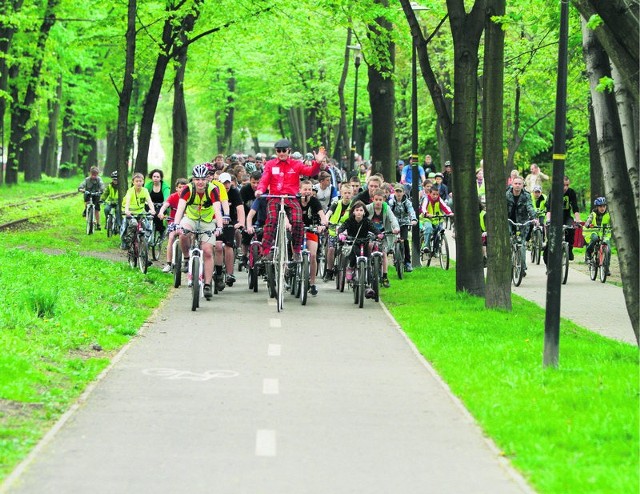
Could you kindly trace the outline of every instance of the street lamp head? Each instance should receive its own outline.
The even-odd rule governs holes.
[[[355,45],[348,45],[347,48],[353,51],[354,51],[354,61],[356,66],[359,66],[361,61],[361,54],[362,52],[360,43]]]

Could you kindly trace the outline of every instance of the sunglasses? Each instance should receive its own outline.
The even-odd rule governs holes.
[[[276,148],[276,152],[279,153],[287,153],[288,151],[288,149],[286,148]]]

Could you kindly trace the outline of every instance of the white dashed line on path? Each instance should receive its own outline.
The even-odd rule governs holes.
[[[257,431],[256,436],[256,441],[255,452],[256,456],[271,457],[276,456],[276,431],[274,430],[263,429]]]
[[[265,378],[263,381],[263,394],[274,395],[279,394],[279,380],[275,378]]]
[[[281,345],[279,344],[269,344],[268,347],[268,356],[273,356],[271,357],[280,356],[281,354]]]

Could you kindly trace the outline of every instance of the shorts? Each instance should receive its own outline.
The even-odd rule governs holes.
[[[226,246],[233,247],[235,246],[235,235],[236,229],[232,225],[223,227],[221,239]]]
[[[318,235],[316,233],[310,232],[305,232],[306,237],[307,241],[312,241],[318,243],[319,239]]]
[[[185,216],[182,219],[180,223],[181,228],[186,231],[195,231],[198,222],[189,218]],[[199,226],[200,230],[211,231],[213,232],[217,227],[216,221],[208,222],[200,221]],[[215,235],[206,235],[206,234],[201,237],[202,242],[211,244],[215,245],[216,240]]]

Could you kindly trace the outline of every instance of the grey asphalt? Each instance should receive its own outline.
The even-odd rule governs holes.
[[[154,316],[145,331],[114,359],[114,363],[3,484],[0,491],[14,493],[389,493],[518,493],[533,492],[473,421],[469,414],[412,346],[382,306],[367,300],[363,309],[356,308],[348,294],[340,294],[329,284],[320,284],[320,294],[304,307],[287,295],[284,312],[279,313],[263,291],[250,294],[243,279],[192,314],[186,287],[176,291]]]

